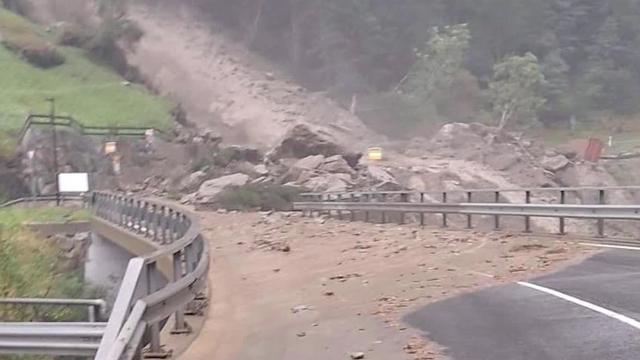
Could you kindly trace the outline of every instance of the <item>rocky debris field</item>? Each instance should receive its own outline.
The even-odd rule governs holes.
[[[347,359],[351,358],[378,359],[442,359],[439,349],[403,322],[403,317],[411,311],[436,301],[480,288],[516,281],[554,270],[584,258],[593,252],[571,243],[503,233],[458,232],[408,226],[350,223],[322,217],[306,218],[296,213],[232,213],[202,212],[204,232],[212,247],[212,265],[210,318],[218,320],[205,324],[199,339],[216,339],[196,342],[184,356],[190,359],[208,359],[212,357],[223,359]]]

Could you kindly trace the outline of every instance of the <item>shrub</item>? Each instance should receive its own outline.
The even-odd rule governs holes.
[[[32,26],[23,19],[16,15],[4,11],[0,13],[0,32],[2,44],[8,49],[17,54],[33,65],[43,68],[48,68],[57,66],[62,64],[65,60],[64,56],[58,51],[56,47],[36,32]]]
[[[289,211],[292,209],[292,204],[295,198],[302,190],[298,188],[289,186],[269,185],[247,185],[247,186],[231,188],[224,191],[217,196],[216,201],[219,207],[229,210],[237,210],[244,211],[258,209],[264,211],[270,210]]]

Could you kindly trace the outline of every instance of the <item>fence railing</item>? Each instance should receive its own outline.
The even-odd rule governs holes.
[[[168,139],[169,135],[165,132],[159,129],[148,127],[118,126],[91,126],[85,125],[70,116],[53,116],[53,121],[51,115],[37,114],[30,114],[26,119],[18,135],[18,143],[20,144],[30,129],[35,126],[47,126],[66,127],[72,129],[82,135],[93,136],[125,136],[144,137],[146,133],[149,129],[153,129],[155,134],[163,138]]]
[[[95,216],[121,228],[126,229],[158,245],[159,250],[147,255],[135,258],[130,261],[99,348],[95,358],[114,360],[139,358],[147,338],[149,343],[148,356],[166,356],[161,347],[160,331],[164,322],[169,316],[174,315],[174,326],[173,333],[185,333],[191,331],[184,318],[187,308],[191,302],[203,296],[201,292],[206,285],[209,262],[207,245],[200,232],[199,220],[196,215],[186,210],[177,208],[160,201],[135,198],[113,194],[95,193],[92,200]],[[172,274],[163,273],[159,265],[164,259],[172,263]],[[157,278],[169,276],[167,285],[157,288]]]
[[[404,191],[384,192],[347,192],[309,193],[301,194],[298,201],[294,202],[294,209],[310,214],[316,212],[335,213],[338,218],[344,218],[345,212],[351,220],[378,221],[384,224],[392,219],[404,224],[408,214],[417,214],[419,224],[426,225],[425,215],[439,214],[442,227],[449,227],[451,215],[462,215],[466,221],[466,228],[474,228],[474,216],[490,217],[496,230],[501,228],[501,218],[506,217],[520,217],[524,219],[523,228],[525,232],[532,232],[532,218],[558,218],[558,234],[566,234],[566,219],[575,219],[596,220],[597,237],[605,237],[605,220],[640,220],[640,205],[629,204],[623,205],[607,205],[608,197],[617,192],[622,192],[626,195],[640,195],[640,186],[620,186],[613,187],[539,188],[511,189],[486,189],[456,190],[436,192],[408,192]],[[622,194],[617,194],[616,198],[623,198]]]
[[[0,323],[0,353],[72,355],[91,356],[101,360],[124,360],[141,358],[144,347],[146,357],[166,357],[170,355],[161,348],[161,331],[169,318],[173,316],[173,328],[171,333],[189,333],[191,330],[184,317],[196,308],[194,301],[203,300],[209,264],[208,247],[200,232],[199,218],[189,211],[158,200],[144,199],[109,193],[92,193],[86,200],[93,212],[94,220],[129,236],[151,245],[157,250],[130,260],[107,323]],[[53,304],[101,305],[87,300],[23,299],[4,299],[9,303],[38,304],[42,302]],[[8,203],[14,205],[32,199],[28,198]],[[95,320],[95,311],[90,314],[90,320]],[[43,198],[39,201],[51,200]]]

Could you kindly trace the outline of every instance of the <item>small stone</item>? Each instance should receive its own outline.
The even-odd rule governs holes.
[[[306,332],[300,332],[296,334],[298,335],[296,336],[300,337],[304,337],[306,336]]]
[[[332,291],[327,291],[323,293],[323,295],[328,296],[333,296],[336,294]]]
[[[309,310],[313,309],[310,306],[306,305],[300,305],[296,306],[291,309],[292,313],[296,313]]]
[[[360,359],[364,359],[365,355],[363,352],[352,352],[354,353],[350,353],[350,358],[355,360]]]

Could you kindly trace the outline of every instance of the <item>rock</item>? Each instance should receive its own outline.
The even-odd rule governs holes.
[[[315,170],[322,165],[326,158],[322,155],[313,155],[299,160],[292,165],[287,172],[284,177],[285,181],[294,181],[298,183],[302,183],[310,179],[315,176]]]
[[[179,185],[179,190],[182,192],[187,192],[195,190],[199,187],[206,178],[207,174],[203,171],[197,171],[182,179]]]
[[[541,161],[541,165],[547,170],[554,172],[558,171],[568,166],[571,162],[563,155],[558,155],[550,157],[545,155]]]
[[[201,185],[196,196],[199,203],[208,203],[213,202],[216,196],[224,190],[228,188],[242,186],[248,183],[250,179],[248,175],[239,173],[230,175],[206,181]]]
[[[246,161],[250,163],[255,164],[260,163],[263,159],[263,157],[259,150],[255,148],[238,146],[231,146],[224,149],[225,154],[229,161]]]
[[[293,165],[293,168],[301,170],[311,170],[319,168],[325,161],[325,157],[322,155],[315,155],[313,156],[309,156],[298,161]]]
[[[300,332],[296,334],[298,335],[296,336],[300,337],[304,337],[306,336],[306,332]]]
[[[362,352],[353,352],[351,353],[350,354],[350,358],[355,360],[359,359],[363,359],[365,358],[365,354]]]
[[[197,198],[197,192],[193,192],[195,193],[188,194],[181,197],[180,202],[182,204],[189,204],[195,202]]]
[[[320,170],[332,173],[338,173],[355,174],[355,171],[341,155],[335,155],[325,159],[324,163],[320,166]]]
[[[314,192],[339,192],[346,191],[352,184],[351,180],[350,175],[346,174],[326,174],[314,177],[307,181],[302,184],[305,187]]]
[[[341,154],[350,166],[355,166],[362,155],[361,153],[353,153],[348,151],[328,137],[329,135],[314,131],[308,125],[298,124],[289,130],[285,135],[279,145],[270,152],[269,158],[275,160],[285,158],[304,158],[313,155],[323,155],[327,157]]]
[[[427,190],[426,185],[424,181],[420,176],[414,175],[409,179],[407,187],[410,191],[411,190],[419,192],[424,192]]]
[[[269,174],[269,170],[267,169],[266,165],[262,164],[258,164],[253,169],[255,173],[261,176],[265,176]]]
[[[389,191],[402,189],[395,177],[390,173],[386,170],[378,166],[371,165],[367,167],[366,173],[368,182],[372,183],[375,188]]]
[[[511,168],[520,162],[520,155],[514,151],[505,151],[500,153],[488,155],[485,159],[485,163],[497,170],[503,171]]]
[[[314,309],[310,306],[306,305],[299,305],[292,308],[291,307],[291,312],[295,314],[303,311],[308,311]]]

